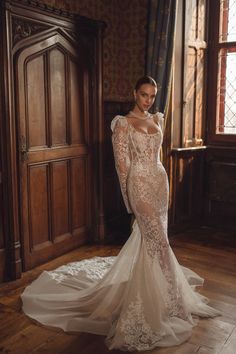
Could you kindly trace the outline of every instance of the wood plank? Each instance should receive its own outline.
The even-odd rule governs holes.
[[[235,354],[236,350],[236,327],[235,327],[232,333],[226,342],[221,349],[222,350],[218,353],[221,354]]]
[[[7,337],[6,339],[1,341],[1,348],[2,352],[22,354],[31,353],[34,348],[39,346],[40,344],[44,343],[51,338],[55,336],[55,331],[46,328],[32,323],[24,328],[20,329],[16,332]]]
[[[190,343],[186,342],[181,345],[167,348],[159,348],[152,351],[151,354],[193,354],[198,353],[199,346],[198,345],[194,345]],[[140,352],[143,354],[147,354],[147,352]]]
[[[121,247],[122,246],[116,245],[86,245],[72,251],[66,254],[34,268],[33,270],[27,271],[23,273],[21,278],[14,281],[4,283],[0,284],[0,297],[5,294],[9,295],[9,292],[14,291],[20,288],[24,288],[40,275],[42,271],[46,270],[49,271],[54,269],[64,264],[77,261],[88,258],[91,258],[97,256],[112,256],[117,255]]]
[[[221,315],[220,320],[224,322],[229,322],[227,323],[235,324],[236,322],[236,298],[231,297],[233,296],[228,296],[227,294],[223,294],[217,293],[217,290],[213,290],[208,288],[206,290],[205,288],[199,292],[210,299],[210,305],[220,310],[222,314]]]
[[[31,353],[44,354],[54,353],[61,354],[79,354],[92,354],[96,353],[107,354],[111,353],[109,349],[105,346],[104,339],[106,337],[89,334],[83,333],[79,333],[78,335],[60,334],[49,339],[46,343],[41,346],[34,349]],[[113,350],[112,353],[116,354],[125,353],[118,350]]]
[[[73,353],[73,348],[77,350],[77,354],[79,348],[88,346],[86,345],[87,341],[91,341],[91,339],[89,335],[77,334],[79,335],[70,335],[63,333],[58,333],[58,334],[47,339],[47,341],[43,343],[39,346],[33,349],[32,353],[42,354],[55,353],[59,354],[63,353],[67,351],[67,353]]]
[[[226,341],[232,332],[234,326],[231,324],[222,321],[217,318],[212,318],[214,319],[208,318],[210,319],[200,319],[198,325],[194,329],[191,337],[189,340],[190,343],[202,346],[206,346],[210,348],[219,350]]]
[[[236,286],[235,282],[236,270],[236,264],[235,257],[236,249],[228,250],[210,247],[197,241],[198,229],[196,233],[184,238],[172,240],[173,248],[180,263],[191,268],[206,279],[204,287],[200,289],[200,293],[208,297],[211,305],[222,311],[222,316],[211,319],[200,319],[198,325],[193,330],[191,338],[186,342],[176,347],[162,348],[155,348],[151,354],[234,354],[236,345],[236,332],[235,328],[236,318]],[[39,325],[28,318],[21,312],[21,304],[20,295],[25,287],[44,270],[50,270],[67,263],[97,256],[108,256],[115,255],[120,251],[121,245],[90,245],[82,247],[54,260],[23,274],[22,279],[0,285],[0,353],[10,352],[14,354],[42,353],[49,354],[55,353],[60,354],[95,354],[106,354],[110,353],[104,342],[105,337],[81,333],[75,334],[68,334],[59,330]],[[111,353],[118,354],[124,353],[118,350]],[[134,352],[134,354],[146,354],[146,352]]]
[[[27,327],[30,323],[30,320],[24,315],[19,313],[8,307],[1,304],[0,305],[0,340],[2,344],[2,340],[3,341]]]

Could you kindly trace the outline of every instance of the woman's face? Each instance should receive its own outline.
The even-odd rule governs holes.
[[[158,89],[154,86],[150,84],[144,84],[140,86],[140,88],[136,91],[135,89],[134,94],[135,102],[139,109],[143,112],[143,111],[147,111],[150,109],[154,102],[156,96],[157,90]]]

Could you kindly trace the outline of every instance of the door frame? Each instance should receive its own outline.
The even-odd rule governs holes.
[[[46,35],[49,31],[61,29],[72,41],[76,41],[76,33],[84,33],[89,34],[94,41],[94,57],[93,94],[92,100],[94,109],[92,111],[93,132],[92,137],[92,154],[94,161],[95,178],[93,184],[94,194],[94,216],[92,214],[94,238],[96,240],[104,240],[104,232],[103,193],[103,149],[104,133],[103,110],[102,74],[102,37],[105,26],[103,22],[92,20],[50,7],[45,8],[42,4],[25,4],[15,0],[4,0],[1,6],[2,32],[2,51],[3,77],[1,85],[1,93],[4,98],[1,109],[2,117],[4,156],[3,163],[3,171],[4,207],[6,218],[6,226],[5,230],[6,244],[7,279],[15,279],[21,277],[22,271],[21,246],[21,237],[20,200],[19,147],[18,130],[16,118],[16,103],[14,95],[15,90],[14,73],[14,55],[26,46],[38,36]]]

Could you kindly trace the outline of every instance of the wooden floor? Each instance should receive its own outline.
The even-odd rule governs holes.
[[[205,278],[205,286],[200,292],[211,299],[211,304],[222,311],[222,316],[212,319],[200,319],[198,326],[194,328],[191,338],[185,343],[177,347],[159,348],[147,353],[158,354],[191,354],[195,353],[202,354],[236,354],[236,235],[232,233],[226,233],[205,228],[177,235],[171,240],[171,244],[180,263],[185,266],[189,267]],[[20,295],[25,286],[38,276],[42,270],[50,270],[63,264],[97,255],[101,256],[116,255],[121,247],[116,245],[110,246],[87,246],[79,249],[24,274],[22,279],[6,284],[0,285],[0,353],[28,354],[33,353],[64,354],[89,354],[124,353],[117,350],[110,352],[104,344],[104,337],[86,334],[70,335],[58,330],[46,328],[34,323],[25,316],[21,311]]]

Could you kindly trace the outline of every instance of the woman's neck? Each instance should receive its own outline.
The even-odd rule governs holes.
[[[141,112],[143,113],[141,115],[140,111],[135,110],[137,111],[135,111],[134,109],[128,113],[134,118],[138,118],[137,119],[145,121],[146,120],[150,117],[150,113],[148,113],[148,111]],[[140,113],[137,113],[138,112]]]
[[[132,110],[133,112],[139,116],[143,116],[144,117],[146,116],[148,112],[143,110],[139,107],[137,103],[136,103],[133,109]]]

